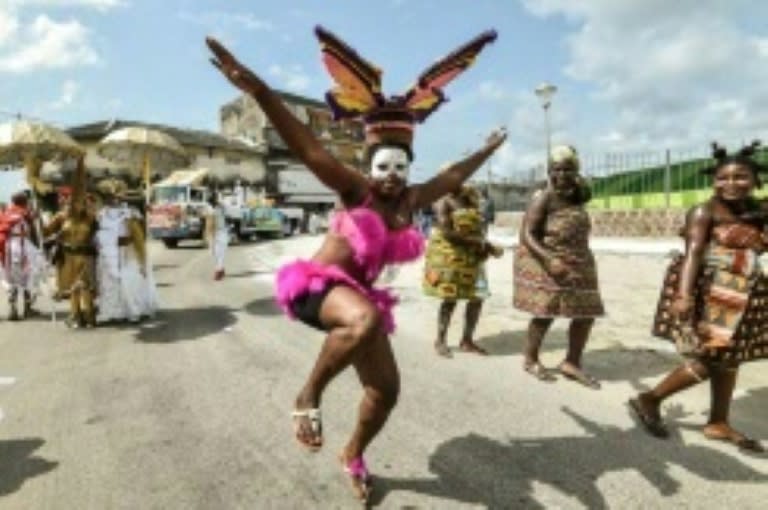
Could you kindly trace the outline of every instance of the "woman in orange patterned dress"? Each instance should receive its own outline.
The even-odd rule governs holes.
[[[679,352],[689,359],[669,374],[652,390],[638,395],[629,401],[630,407],[650,434],[663,439],[669,436],[660,414],[660,405],[667,398],[709,378],[711,389],[711,405],[709,421],[702,431],[706,438],[731,442],[742,449],[760,452],[765,451],[761,444],[732,428],[729,423],[729,411],[740,363],[768,357],[768,279],[760,263],[760,256],[768,247],[768,204],[753,197],[753,190],[760,185],[759,174],[765,168],[751,157],[759,143],[754,143],[729,156],[722,147],[714,144],[713,156],[717,163],[707,171],[713,176],[713,196],[708,201],[693,208],[687,214],[684,232],[686,244],[685,253],[674,259],[668,271],[657,312],[653,333],[676,342]]]

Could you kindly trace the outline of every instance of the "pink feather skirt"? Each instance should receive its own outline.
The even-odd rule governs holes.
[[[397,297],[388,289],[384,289],[363,285],[336,265],[326,265],[308,260],[298,260],[281,267],[277,274],[275,292],[277,303],[286,315],[292,319],[296,318],[292,310],[293,302],[298,298],[309,293],[320,293],[330,284],[339,284],[348,286],[360,293],[374,305],[380,313],[387,333],[392,333],[395,328],[393,308],[398,301]]]

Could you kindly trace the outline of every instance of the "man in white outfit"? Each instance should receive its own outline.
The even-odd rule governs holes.
[[[98,247],[97,268],[98,292],[98,307],[97,322],[128,320],[136,323],[143,317],[153,316],[157,308],[154,281],[147,260],[145,236],[139,212],[119,200],[123,184],[118,181],[110,180],[100,182],[99,191],[103,199],[103,205],[97,216],[98,226],[96,241]]]
[[[214,192],[209,200],[210,208],[206,223],[207,237],[208,242],[211,247],[214,260],[214,280],[222,280],[225,274],[225,257],[229,241],[229,231],[223,206],[222,206]]]
[[[0,215],[0,275],[7,289],[10,309],[9,320],[18,320],[31,314],[32,306],[42,279],[44,278],[46,265],[44,257],[37,245],[37,235],[34,228],[32,212],[29,207],[27,194],[23,191],[13,195],[11,204]],[[19,314],[17,306],[19,294],[23,294],[23,314]]]

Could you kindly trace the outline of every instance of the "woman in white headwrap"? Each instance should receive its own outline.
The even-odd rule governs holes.
[[[579,160],[575,148],[568,146],[558,146],[553,149],[549,158],[547,187],[535,194],[526,211],[520,233],[520,244],[515,254],[514,271],[514,307],[534,314],[528,328],[524,369],[541,380],[550,381],[555,379],[539,360],[539,351],[544,337],[556,317],[564,317],[572,320],[568,331],[569,345],[565,360],[558,367],[558,371],[564,376],[596,389],[600,384],[581,369],[581,357],[595,318],[604,314],[604,309],[599,290],[595,261],[588,242],[591,225],[589,216],[584,206],[591,196],[589,188],[579,174]]]

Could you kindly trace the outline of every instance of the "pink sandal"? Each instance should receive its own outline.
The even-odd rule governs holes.
[[[349,476],[357,498],[363,502],[367,502],[371,496],[372,490],[372,482],[371,477],[363,457],[360,456],[347,461],[340,457],[345,473]]]

